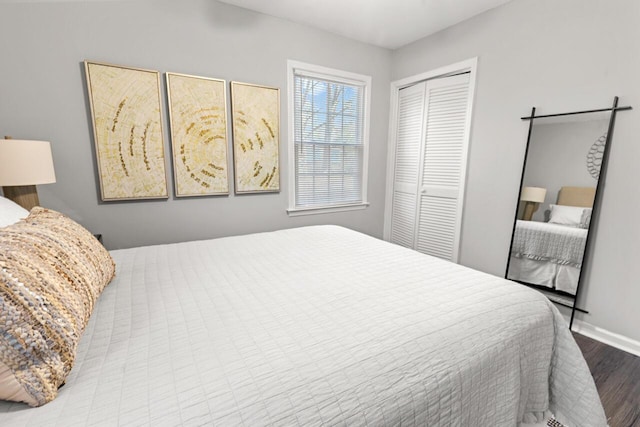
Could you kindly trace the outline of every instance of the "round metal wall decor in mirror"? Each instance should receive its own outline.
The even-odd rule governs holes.
[[[573,323],[575,311],[588,312],[576,306],[584,276],[585,266],[589,257],[592,224],[597,220],[597,210],[600,206],[608,156],[611,146],[614,125],[617,112],[632,109],[618,106],[618,97],[614,97],[613,107],[553,114],[537,115],[535,107],[531,111],[531,115],[521,119],[529,121],[529,129],[510,248],[505,275],[506,278],[538,290],[555,303],[571,309],[569,328]],[[585,168],[585,151],[587,155],[587,167]]]
[[[604,149],[606,145],[607,136],[607,132],[606,132],[598,138],[592,145],[589,150],[587,156],[587,168],[589,172],[594,179],[598,180],[601,168],[602,161],[604,154]]]

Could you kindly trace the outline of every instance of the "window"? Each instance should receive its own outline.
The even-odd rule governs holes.
[[[290,182],[290,215],[341,210],[361,209],[367,206],[366,195],[368,144],[368,126],[370,77],[297,62],[289,60],[289,148]]]

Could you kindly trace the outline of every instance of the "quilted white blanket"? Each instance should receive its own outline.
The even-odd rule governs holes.
[[[565,426],[606,426],[605,417],[588,369],[560,314],[542,295],[523,286],[399,247],[340,227],[320,226],[221,239],[114,251],[118,274],[102,295],[80,345],[75,367],[56,400],[40,408],[0,402],[0,425],[42,425],[79,426],[104,425],[329,426],[516,426],[524,420],[539,421],[551,410]]]
[[[518,257],[551,262],[562,265],[570,265],[577,268],[581,267],[588,231],[585,229],[534,221],[517,220],[516,224],[511,255]]]

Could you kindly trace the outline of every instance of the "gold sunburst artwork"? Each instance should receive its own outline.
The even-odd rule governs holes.
[[[280,108],[279,89],[245,83],[231,82],[233,137],[235,188],[236,194],[266,192],[278,192],[280,188],[279,145],[279,114]]]
[[[222,195],[229,193],[228,174],[226,96],[225,80],[174,73],[166,73],[167,88],[173,157],[174,180],[176,197],[191,196]]]
[[[163,129],[160,96],[160,75],[156,71],[84,61],[92,118],[102,201],[138,199],[168,198],[165,162]]]

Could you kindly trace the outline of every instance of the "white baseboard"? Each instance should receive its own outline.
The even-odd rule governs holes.
[[[629,338],[592,325],[586,322],[574,319],[573,327],[573,331],[581,334],[601,342],[637,356],[640,356],[640,342],[634,340]]]

